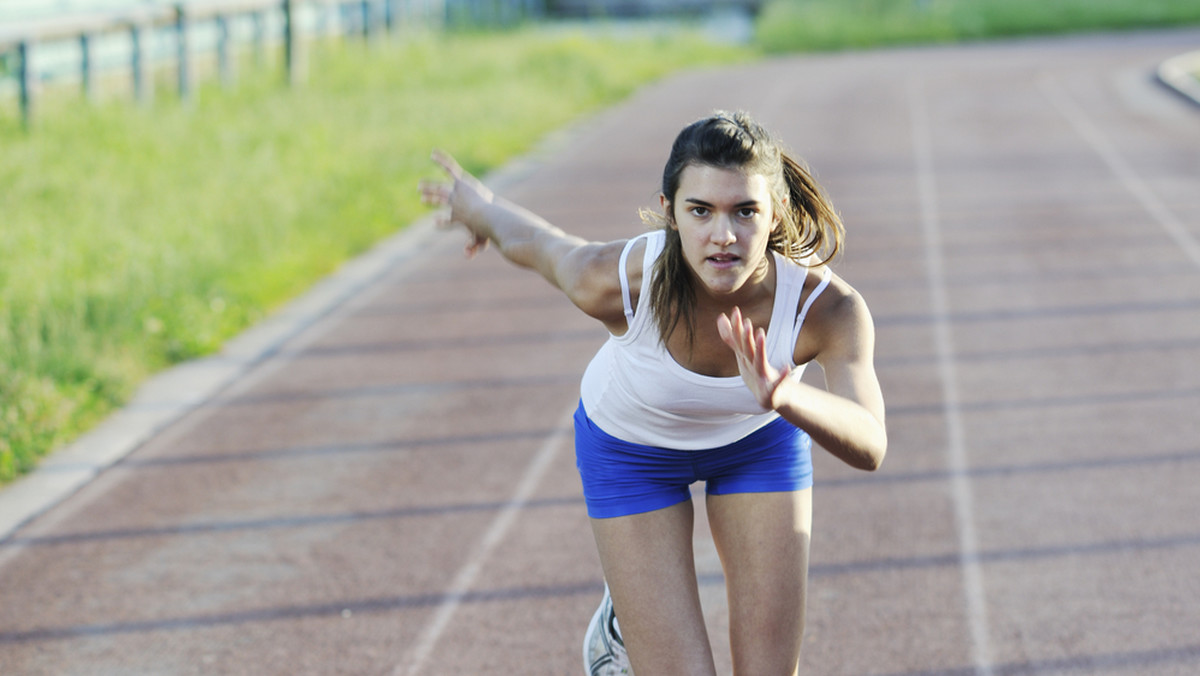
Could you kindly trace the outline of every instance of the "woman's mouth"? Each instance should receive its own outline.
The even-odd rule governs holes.
[[[710,256],[706,259],[709,263],[718,268],[724,268],[731,267],[740,261],[740,257],[729,253],[718,253]]]

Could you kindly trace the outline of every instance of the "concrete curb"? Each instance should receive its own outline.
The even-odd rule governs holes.
[[[1200,51],[1193,51],[1176,56],[1163,62],[1157,70],[1158,79],[1163,83],[1200,106],[1200,79],[1197,78],[1196,73],[1200,73]]]
[[[0,542],[9,537],[17,528],[60,502],[171,424],[210,399],[278,351],[282,345],[329,314],[431,240],[437,233],[432,218],[423,219],[383,241],[364,255],[350,261],[264,321],[230,340],[218,354],[177,365],[144,381],[130,402],[103,422],[68,445],[44,457],[36,470],[0,490]]]

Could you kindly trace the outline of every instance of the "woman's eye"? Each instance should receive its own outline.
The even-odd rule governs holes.
[[[742,218],[746,219],[750,219],[754,217],[757,213],[755,209],[749,208],[744,208],[739,210],[738,215]]]
[[[691,210],[692,215],[696,217],[703,217],[708,214],[708,210],[703,207],[693,207]]]

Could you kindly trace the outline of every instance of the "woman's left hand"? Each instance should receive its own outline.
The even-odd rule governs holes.
[[[767,360],[766,351],[766,335],[764,330],[760,328],[756,330],[749,319],[742,316],[740,308],[735,307],[729,317],[723,313],[718,317],[717,324],[720,337],[736,354],[740,375],[761,406],[772,411],[778,407],[778,391],[790,372],[790,367],[786,366],[781,371],[772,366]]]

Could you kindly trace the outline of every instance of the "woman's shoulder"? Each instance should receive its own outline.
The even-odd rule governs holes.
[[[643,276],[643,262],[647,253],[654,245],[651,231],[631,238],[604,242],[592,242],[578,250],[567,265],[573,278],[568,295],[575,304],[587,314],[602,321],[615,333],[621,333],[625,322],[624,303],[625,294],[629,293],[629,299],[636,308]]]
[[[865,299],[848,281],[824,265],[810,268],[804,282],[805,287],[798,313],[803,312],[803,304],[811,298],[811,303],[804,320],[804,328],[797,340],[797,356],[803,355],[811,359],[827,351],[831,346],[844,345],[848,342],[855,343],[864,333],[873,335],[873,323]]]
[[[848,281],[825,265],[809,268],[805,283],[805,295],[819,291],[820,295],[814,302],[810,312],[829,321],[837,320],[845,315],[855,315],[867,309],[865,299]]]

